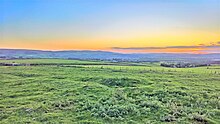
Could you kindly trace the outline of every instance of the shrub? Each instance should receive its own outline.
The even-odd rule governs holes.
[[[109,78],[107,79],[103,79],[101,83],[102,84],[109,86],[124,87],[133,87],[137,84],[140,83],[140,80],[128,78]]]

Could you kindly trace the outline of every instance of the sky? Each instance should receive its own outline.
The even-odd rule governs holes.
[[[202,53],[220,53],[220,0],[0,0],[0,48],[21,49],[54,50],[98,50],[128,53]]]

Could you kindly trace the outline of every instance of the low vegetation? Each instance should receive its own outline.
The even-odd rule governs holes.
[[[4,124],[11,123],[83,123],[87,124],[106,123],[127,123],[131,124],[144,123],[187,123],[210,124],[220,124],[220,66],[214,65],[208,67],[188,68],[171,68],[161,67],[159,63],[115,63],[112,65],[108,63],[96,61],[58,60],[52,60],[41,59],[39,60],[1,60],[0,63],[20,63],[27,64],[38,63],[42,65],[30,66],[0,66],[0,123]],[[56,65],[47,65],[41,63],[50,63],[56,63]]]
[[[164,67],[179,68],[189,68],[198,67],[211,66],[210,64],[206,64],[194,63],[161,63],[160,65]]]

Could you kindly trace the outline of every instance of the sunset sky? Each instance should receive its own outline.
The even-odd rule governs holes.
[[[101,50],[127,53],[148,52],[157,52],[161,53],[166,52],[201,53],[220,53],[220,0],[0,0],[0,48],[32,49],[47,50]]]

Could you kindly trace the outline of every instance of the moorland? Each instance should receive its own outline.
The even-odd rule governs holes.
[[[0,123],[71,123],[127,123],[131,124],[144,123],[181,123],[220,124],[220,65],[212,65],[208,67],[182,68],[176,68],[162,67],[159,63],[137,62],[118,62],[94,61],[67,60],[59,59],[17,59],[15,60],[0,60],[0,63],[21,63],[26,66],[0,66]]]

